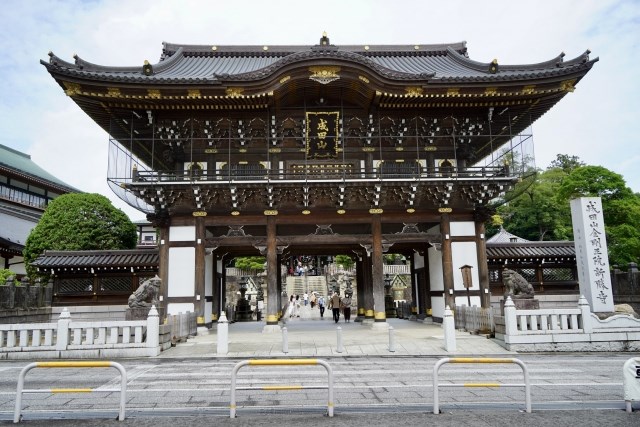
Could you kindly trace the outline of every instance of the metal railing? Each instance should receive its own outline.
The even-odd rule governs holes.
[[[528,371],[527,367],[521,360],[514,358],[442,358],[434,365],[433,374],[433,393],[434,399],[433,414],[439,414],[439,386],[444,387],[483,387],[487,388],[508,387],[525,387],[525,405],[527,413],[531,413],[531,395]],[[476,364],[506,364],[511,363],[519,365],[523,369],[524,380],[524,384],[479,383],[454,383],[438,384],[438,372],[441,366],[447,363]]]
[[[95,391],[104,392],[120,392],[120,399],[118,421],[124,421],[125,417],[126,393],[127,375],[124,367],[118,363],[109,361],[97,362],[84,362],[79,361],[75,362],[34,362],[24,367],[20,372],[17,385],[15,409],[13,423],[19,423],[22,417],[21,413],[22,409],[22,393],[86,393]],[[120,389],[102,389],[97,390],[89,388],[71,388],[49,389],[24,389],[24,383],[26,375],[29,371],[35,368],[105,368],[110,367],[116,368],[120,372],[121,378],[121,385]]]
[[[247,360],[237,363],[233,369],[231,376],[230,401],[230,418],[236,418],[236,390],[269,390],[273,391],[290,390],[317,389],[328,389],[328,394],[327,413],[329,417],[333,417],[334,402],[333,397],[334,393],[333,390],[334,384],[333,371],[330,365],[326,361],[319,359],[258,359],[256,360]],[[238,371],[245,366],[287,366],[289,365],[321,365],[326,369],[328,376],[328,386],[322,386],[283,385],[276,386],[252,387],[236,387],[236,379]]]

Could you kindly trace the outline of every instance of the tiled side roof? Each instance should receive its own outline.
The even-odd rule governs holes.
[[[511,233],[507,231],[501,226],[500,231],[486,241],[487,244],[494,243],[518,243],[529,242],[529,240],[522,238]]]
[[[43,169],[30,159],[32,158],[29,155],[0,144],[0,168],[22,175],[27,179],[31,179],[49,187],[54,187],[66,192],[78,192],[80,191],[70,186]]]
[[[52,269],[67,268],[94,268],[117,267],[157,267],[159,263],[158,249],[146,249],[142,250],[74,251],[46,251],[31,264],[38,268]]]
[[[266,51],[264,46],[226,46],[180,45],[165,43],[160,62],[152,65],[153,75],[143,74],[142,66],[122,67],[100,66],[75,56],[75,63],[66,62],[50,52],[49,62],[41,61],[49,70],[82,78],[105,81],[135,82],[152,84],[167,83],[213,83],[222,80],[253,81],[270,75],[280,68],[296,62],[312,60],[332,60],[352,62],[365,66],[387,78],[407,80],[419,79],[446,82],[487,82],[514,81],[568,75],[584,69],[588,69],[599,59],[589,60],[589,51],[570,61],[563,61],[564,54],[538,64],[509,65],[499,65],[496,72],[489,71],[492,64],[474,61],[468,58],[465,42],[453,44],[406,46],[386,45],[380,46],[268,46]]]
[[[531,258],[575,258],[575,249],[574,242],[566,241],[543,241],[541,242],[507,243],[491,243],[487,242],[486,246],[487,258],[489,261],[493,260]]]

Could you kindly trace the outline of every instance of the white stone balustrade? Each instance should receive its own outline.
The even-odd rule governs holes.
[[[0,359],[63,358],[101,358],[155,356],[160,353],[159,338],[159,319],[157,310],[152,306],[147,320],[127,321],[73,322],[67,309],[63,310],[57,322],[45,323],[0,325]]]
[[[496,334],[496,338],[503,339],[508,350],[519,351],[640,351],[640,319],[636,319],[628,315],[615,315],[602,321],[590,311],[590,307],[586,299],[581,295],[577,308],[540,309],[534,310],[517,310],[510,296],[504,305],[505,334]]]

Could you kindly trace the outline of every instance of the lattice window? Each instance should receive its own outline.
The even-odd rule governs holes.
[[[521,268],[523,269],[518,269],[517,271],[523,278],[529,282],[537,282],[536,271],[534,268]]]
[[[418,163],[412,162],[385,162],[381,164],[380,171],[382,175],[387,178],[402,178],[406,177],[415,176],[419,173],[419,167]]]
[[[132,276],[127,277],[106,277],[100,278],[100,290],[104,292],[117,292],[132,293]]]
[[[93,278],[87,277],[89,278],[74,278],[56,279],[55,283],[56,289],[56,293],[61,294],[67,294],[88,293],[93,292]]]
[[[570,268],[543,268],[543,279],[545,282],[564,281],[573,281],[577,280],[572,269]]]
[[[222,175],[229,175],[238,179],[249,179],[247,180],[255,179],[259,177],[263,177],[267,172],[264,166],[260,163],[240,163],[236,164],[232,164],[230,169],[225,163],[222,168]]]

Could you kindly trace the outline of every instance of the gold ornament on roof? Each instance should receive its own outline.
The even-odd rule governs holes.
[[[526,95],[533,94],[535,91],[535,85],[525,85],[522,90],[522,94]]]
[[[575,90],[575,86],[574,85],[576,81],[575,79],[570,79],[572,80],[567,80],[562,82],[560,86],[561,91],[572,92]]]
[[[68,96],[72,96],[77,95],[81,93],[81,87],[78,83],[65,82],[67,81],[63,82],[64,87],[66,88],[65,93]]]
[[[235,88],[231,87],[226,90],[226,95],[229,97],[241,97],[244,90],[243,88]]]
[[[148,93],[148,97],[152,99],[159,99],[162,97],[161,94],[160,90],[150,89],[146,92]]]
[[[107,88],[108,94],[108,96],[117,97],[121,96],[121,93],[119,88]]]
[[[418,87],[406,87],[405,89],[407,97],[408,96],[421,96],[423,93],[424,92],[422,88]]]
[[[325,66],[323,67],[310,67],[309,70],[312,73],[309,78],[321,84],[328,84],[336,80],[340,79],[338,72],[340,71],[340,67],[330,66]]]
[[[200,90],[196,89],[189,89],[188,92],[188,97],[191,98],[197,98],[201,97],[201,93]]]

